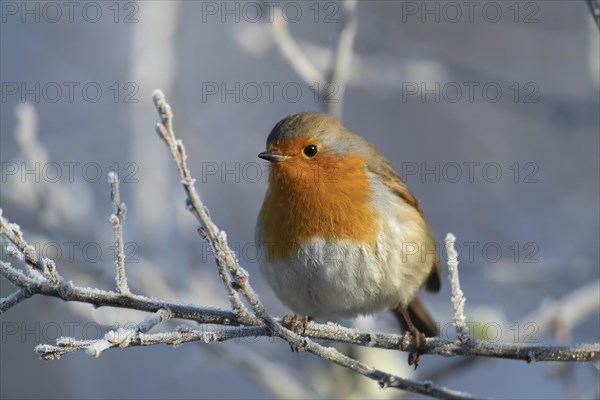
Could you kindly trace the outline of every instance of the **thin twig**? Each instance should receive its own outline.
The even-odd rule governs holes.
[[[458,254],[454,246],[456,238],[452,233],[448,233],[445,240],[448,257],[447,263],[449,272],[448,271],[448,276],[451,286],[452,295],[451,299],[454,309],[454,322],[459,340],[463,343],[467,343],[469,340],[469,330],[466,324],[466,318],[464,314],[464,305],[466,300],[460,287],[460,283],[458,271]]]
[[[241,325],[235,314],[231,312],[217,308],[209,307],[202,307],[138,295],[122,295],[118,293],[94,288],[87,288],[76,286],[69,282],[62,285],[56,285],[47,281],[40,281],[27,276],[7,263],[0,261],[0,274],[16,286],[20,288],[25,288],[36,294],[59,298],[66,301],[73,301],[91,304],[95,307],[112,307],[151,312],[155,312],[162,308],[169,309],[174,318],[184,319],[204,324],[234,325]]]
[[[23,257],[26,265],[40,272],[44,275],[47,273],[45,266],[39,257],[34,247],[29,245],[24,239],[19,225],[11,223],[3,217],[1,208],[0,210],[0,233],[12,243],[18,250]]]
[[[140,323],[133,329],[126,330],[121,328],[116,331],[111,331],[106,334],[103,339],[99,340],[87,347],[86,352],[90,355],[97,357],[104,351],[110,348],[118,345],[121,348],[128,347],[133,339],[147,332],[155,326],[172,318],[171,312],[167,309],[161,308],[161,309],[150,315]]]
[[[43,278],[34,277],[25,275],[24,273],[17,269],[12,267],[10,263],[0,261],[0,274],[15,286],[19,288],[26,288],[34,286],[43,282]]]
[[[113,213],[110,217],[110,221],[114,231],[117,250],[117,256],[115,261],[116,269],[116,286],[118,293],[125,295],[130,294],[131,292],[128,285],[125,270],[125,258],[123,232],[122,227],[126,212],[126,205],[120,201],[119,181],[119,177],[114,171],[110,171],[108,175],[109,184],[111,185],[111,199],[113,207]]]
[[[8,296],[4,298],[0,298],[0,316],[9,309],[32,296],[34,294],[31,290],[25,289],[19,289],[19,290]]]
[[[161,120],[156,125],[156,131],[168,146],[177,164],[183,186],[187,196],[187,202],[188,208],[201,223],[200,234],[207,242],[215,257],[220,276],[228,292],[228,296],[238,320],[243,323],[251,325],[257,323],[256,319],[247,309],[242,302],[231,281],[231,277],[225,266],[229,261],[237,262],[234,254],[231,250],[219,253],[214,245],[218,243],[219,230],[209,218],[207,210],[202,204],[194,186],[194,182],[186,163],[187,156],[185,148],[182,142],[176,139],[172,125],[173,115],[170,105],[166,101],[163,93],[157,89],[153,94],[153,99]]]
[[[55,267],[54,262],[46,258],[41,257],[36,251],[34,246],[29,245],[24,238],[19,225],[10,222],[3,217],[2,213],[2,209],[0,209],[0,234],[9,240],[18,250],[27,266],[31,268],[28,272],[32,273],[32,275],[36,275],[35,271],[39,272],[38,276],[44,279],[48,279],[55,284],[59,284],[62,280]]]
[[[245,325],[255,325],[260,324],[260,321],[249,312],[240,299],[239,295],[234,287],[233,282],[229,273],[225,267],[227,254],[216,252],[214,248],[211,249],[217,261],[218,273],[224,284],[228,294],[233,311],[237,315],[239,320]],[[200,227],[199,231],[200,235],[205,239],[204,229]],[[236,257],[233,253],[231,256]],[[209,241],[209,246],[211,246]]]
[[[203,343],[221,342],[227,340],[253,336],[249,331],[254,329],[257,333],[264,332],[264,327],[243,327],[249,332],[248,336],[240,336],[239,330],[234,328],[225,329],[218,331],[207,331],[196,329],[192,329],[185,326],[178,326],[175,331],[150,334],[142,332],[129,336],[125,347],[149,346],[161,344],[166,345],[178,346],[185,343],[199,341]],[[38,345],[35,350],[43,360],[54,360],[60,358],[60,356],[79,350],[85,350],[106,339],[98,340],[78,340],[68,337],[61,337],[56,340],[56,346],[50,345]]]

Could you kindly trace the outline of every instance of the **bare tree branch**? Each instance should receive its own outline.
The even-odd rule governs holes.
[[[128,330],[122,329],[115,331],[111,331],[106,334],[103,339],[97,341],[88,347],[87,347],[86,352],[92,356],[97,357],[105,350],[117,345],[121,348],[127,347],[132,339],[140,334],[144,334],[158,324],[166,321],[172,318],[172,315],[169,310],[163,308],[150,315],[136,326],[136,328]]]
[[[16,250],[14,251],[9,251],[13,257],[23,260],[30,269],[27,270],[30,274],[36,271],[36,275],[41,279],[48,274],[46,263],[39,257],[34,247],[28,244],[23,237],[20,227],[16,224],[11,224],[4,218],[0,208],[0,233],[11,242],[14,247],[7,250]]]
[[[467,345],[457,340],[448,340],[433,338],[428,338],[422,349],[423,354],[450,357],[459,356],[508,359],[525,361],[529,363],[562,361],[567,362],[587,362],[600,360],[599,344],[585,344],[574,346],[552,346],[537,344],[529,344],[507,343],[478,340],[470,340]],[[401,335],[395,334],[373,333],[345,327],[334,324],[321,324],[313,322],[309,322],[303,335],[308,338],[330,342],[352,344],[366,347],[392,350],[417,351],[411,338],[406,344],[402,341],[407,339]],[[274,334],[266,325],[259,326],[241,326],[234,328],[224,326],[216,330],[211,330],[210,333],[224,334],[222,341],[232,339],[264,337],[270,337]],[[181,342],[203,341],[202,329],[190,336],[191,328],[186,328],[177,336],[156,336],[153,340],[142,343],[135,343],[131,346],[142,345],[171,344],[181,338]],[[279,323],[279,319],[274,320]]]
[[[41,281],[28,276],[13,268],[7,263],[0,261],[0,274],[12,283],[26,292],[16,296],[40,294],[60,298],[66,301],[77,301],[91,304],[97,307],[106,306],[133,309],[143,311],[156,312],[162,308],[169,310],[174,318],[186,319],[206,324],[235,325],[241,324],[234,313],[219,309],[206,307],[199,307],[136,295],[125,296],[118,293],[79,287],[69,283],[63,286],[47,281]],[[562,346],[524,345],[470,340],[467,345],[459,341],[435,339],[429,338],[422,350],[423,354],[450,356],[458,355],[516,359],[528,361],[597,361],[600,354],[600,345]],[[306,335],[311,338],[378,348],[411,351],[415,350],[412,341],[402,343],[403,335],[370,333],[347,328],[334,324],[319,324],[311,322],[307,324]],[[557,303],[572,310],[575,303],[579,304],[579,309],[590,311],[588,299],[597,294],[600,282],[594,282]],[[539,321],[544,325],[550,323],[547,316],[556,315],[557,311],[554,307],[543,312],[546,317],[532,316],[524,318],[524,322]],[[262,325],[259,330],[238,331],[238,336],[271,336],[271,331]],[[15,226],[2,217],[3,226]],[[6,303],[3,312],[15,304]]]
[[[447,263],[449,272],[448,271],[448,276],[451,286],[452,295],[451,299],[454,309],[454,322],[459,340],[463,343],[467,343],[469,339],[469,330],[465,323],[466,323],[466,318],[464,314],[464,305],[466,300],[460,287],[460,283],[458,271],[458,254],[455,248],[456,237],[452,233],[448,233],[445,240],[448,257]]]
[[[116,287],[119,294],[126,295],[131,293],[129,289],[125,272],[125,259],[123,233],[122,226],[126,212],[126,207],[124,203],[121,204],[119,188],[119,177],[114,171],[110,171],[108,177],[111,188],[111,199],[114,213],[110,217],[110,221],[114,231],[117,251],[117,256],[115,261],[116,269]]]
[[[121,348],[127,347],[148,346],[162,344],[176,346],[189,342],[199,341],[203,343],[220,342],[232,339],[238,339],[241,337],[253,337],[260,336],[266,332],[265,327],[244,327],[243,332],[248,334],[243,336],[240,330],[233,328],[227,328],[217,331],[209,331],[194,329],[181,325],[172,332],[164,332],[152,334],[148,334],[140,331],[126,335],[129,339],[123,342]],[[89,348],[97,343],[106,339],[94,340],[77,340],[73,338],[63,338],[57,338],[56,346],[46,345],[38,345],[35,350],[43,359],[56,359],[63,355],[79,350],[84,350]]]
[[[19,288],[29,288],[35,286],[41,282],[39,279],[27,276],[22,272],[14,268],[8,263],[0,261],[0,272],[4,278],[11,282],[15,286]]]
[[[27,299],[35,294],[30,290],[24,288],[19,290],[4,298],[0,298],[0,316],[6,311],[12,307]]]
[[[94,288],[85,288],[73,285],[72,283],[56,284],[46,281],[39,281],[29,277],[14,268],[7,263],[0,261],[0,274],[16,286],[29,290],[33,293],[58,298],[67,301],[73,301],[91,304],[96,307],[109,307],[122,308],[150,312],[155,312],[162,308],[169,309],[174,318],[184,319],[204,324],[240,325],[234,313],[217,308],[209,307],[202,307],[132,294],[124,295],[110,291],[105,291]]]
[[[64,283],[62,278],[58,274],[54,261],[47,258],[40,257],[34,247],[28,244],[23,237],[20,227],[16,224],[9,223],[2,215],[2,209],[0,209],[0,235],[8,239],[13,244],[6,247],[15,246],[9,252],[12,256],[25,263],[27,267],[27,272],[38,280],[48,280],[57,285]]]
[[[166,101],[161,91],[154,91],[153,100],[159,114],[160,122],[156,124],[156,131],[168,146],[174,159],[177,164],[184,189],[187,195],[187,207],[203,225],[198,231],[206,241],[214,254],[219,271],[219,275],[227,290],[234,312],[239,320],[247,324],[254,324],[257,320],[247,309],[241,301],[238,294],[234,289],[231,283],[231,278],[226,268],[226,262],[237,262],[234,253],[229,249],[225,252],[219,252],[215,246],[218,242],[219,231],[209,218],[207,209],[203,206],[197,193],[186,162],[187,155],[183,143],[175,138],[172,122],[173,116],[170,105]]]
[[[595,23],[600,30],[600,0],[587,0],[587,3]]]

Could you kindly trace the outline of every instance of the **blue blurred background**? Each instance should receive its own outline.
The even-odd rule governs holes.
[[[280,316],[288,312],[268,288],[257,269],[253,237],[254,222],[267,184],[267,165],[257,157],[272,126],[287,113],[324,109],[324,103],[315,93],[316,83],[305,82],[282,56],[270,27],[268,10],[285,16],[290,33],[306,56],[323,75],[330,64],[332,40],[342,13],[339,2],[274,2],[260,8],[253,2],[148,1],[132,2],[2,2],[0,33],[1,107],[0,111],[1,207],[6,218],[21,225],[27,239],[45,255],[56,259],[62,275],[79,285],[113,289],[113,256],[107,172],[115,168],[122,178],[122,199],[128,207],[125,231],[128,276],[134,290],[149,295],[204,305],[229,306],[209,252],[195,232],[195,220],[186,211],[175,165],[153,130],[157,117],[150,97],[154,89],[161,88],[174,110],[176,135],[184,141],[197,187],[215,222],[224,230],[270,312]],[[572,325],[544,324],[530,317],[600,277],[600,152],[599,131],[600,47],[598,30],[584,1],[480,2],[363,1],[357,5],[357,34],[343,106],[344,124],[374,142],[393,163],[421,203],[439,242],[452,231],[461,250],[460,267],[468,320],[479,325],[475,332],[491,340],[567,343],[600,341],[599,294],[590,300],[597,305]],[[110,398],[403,397],[405,393],[379,390],[376,384],[304,353],[293,354],[284,342],[264,338],[206,345],[191,343],[175,349],[162,346],[107,351],[96,360],[80,352],[52,362],[39,360],[32,348],[64,335],[93,340],[115,326],[142,321],[144,313],[90,307],[36,296],[0,317],[0,398]],[[598,368],[593,365],[557,365],[498,360],[469,362],[426,355],[416,374],[407,368],[404,354],[339,346],[345,352],[389,372],[426,379],[449,387],[496,398],[578,398],[598,396]],[[453,319],[446,280],[440,294],[422,296],[442,325]],[[343,322],[372,330],[396,332],[398,328],[389,315]],[[39,144],[18,144],[18,131],[37,132]],[[0,297],[10,294],[13,289],[4,279],[0,284]]]

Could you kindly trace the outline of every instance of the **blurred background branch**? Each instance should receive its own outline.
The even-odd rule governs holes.
[[[315,64],[304,53],[297,42],[290,33],[288,25],[281,10],[276,10],[273,14],[273,18],[268,20],[273,37],[283,58],[287,61],[290,66],[308,86],[315,87],[323,105],[323,111],[341,120],[343,119],[343,107],[346,88],[350,72],[353,51],[353,47],[357,29],[357,20],[356,11],[358,0],[345,0],[339,4],[342,12],[337,17],[337,27],[332,36],[332,44],[329,58],[330,64],[326,73],[319,72]]]
[[[599,30],[600,30],[600,0],[586,0],[595,23]]]

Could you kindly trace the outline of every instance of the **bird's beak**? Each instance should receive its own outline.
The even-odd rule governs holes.
[[[258,154],[258,157],[271,162],[278,162],[283,161],[289,158],[289,156],[282,155],[282,154],[276,151],[265,151]]]

